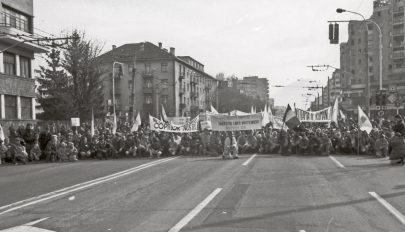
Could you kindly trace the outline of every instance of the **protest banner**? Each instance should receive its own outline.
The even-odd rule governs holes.
[[[200,122],[201,128],[201,130],[207,129],[208,130],[212,130],[212,128],[211,121],[202,121]]]
[[[80,118],[71,118],[71,125],[74,126],[79,127],[80,125]]]
[[[149,116],[149,120],[150,130],[156,131],[160,131],[178,133],[184,133],[197,132],[198,128],[199,116],[198,116],[192,120],[182,125],[176,125],[171,122],[166,122],[151,116]]]
[[[171,122],[176,125],[182,125],[188,123],[190,121],[190,117],[167,117],[167,120]]]
[[[296,109],[296,114],[300,122],[323,122],[327,123],[331,122],[332,111],[332,107],[329,107],[319,111],[307,111],[299,109]]]
[[[215,131],[231,131],[250,130],[261,129],[262,125],[262,117],[261,113],[256,113],[258,114],[252,114],[241,116],[233,116],[215,115],[211,115],[211,122],[212,130]]]

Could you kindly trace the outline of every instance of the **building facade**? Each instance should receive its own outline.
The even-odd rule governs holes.
[[[257,76],[250,76],[246,77],[242,77],[244,78],[241,80],[237,80],[236,83],[236,88],[242,93],[246,95],[254,98],[258,98],[261,100],[267,102],[265,103],[270,103],[269,100],[269,82],[267,78],[260,78]]]
[[[132,113],[140,113],[143,119],[147,118],[149,114],[160,117],[162,110],[162,105],[164,106],[166,113],[169,117],[193,116],[204,110],[209,109],[211,105],[217,106],[217,97],[218,81],[210,75],[204,72],[204,64],[189,56],[175,56],[175,48],[167,49],[163,48],[160,42],[158,46],[149,42],[142,43],[126,44],[119,47],[114,46],[112,50],[98,57],[97,63],[104,70],[104,74],[100,77],[104,82],[104,87],[105,105],[106,109],[111,108],[113,96],[112,85],[113,78],[112,77],[113,63],[116,62],[114,73],[119,75],[114,75],[116,113],[121,117],[132,117]]]
[[[33,69],[34,54],[46,52],[43,47],[33,43],[27,42],[23,42],[23,38],[33,38],[34,25],[33,21],[34,17],[33,10],[33,0],[22,0],[18,1],[8,0],[0,0],[1,6],[0,29],[0,88],[0,123],[6,128],[11,125],[17,126],[25,124],[28,122],[35,122],[36,116],[35,107],[36,103],[35,84]]]

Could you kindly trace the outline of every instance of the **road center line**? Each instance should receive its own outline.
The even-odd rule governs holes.
[[[24,207],[32,205],[54,198],[70,193],[84,189],[99,184],[128,175],[141,170],[163,163],[179,158],[178,157],[174,157],[172,158],[168,158],[155,161],[151,162],[129,169],[119,172],[103,177],[99,178],[89,181],[78,184],[65,188],[59,190],[44,194],[24,200],[7,205],[0,207],[0,210],[8,209],[0,213],[0,215],[6,214],[6,213],[14,211]]]
[[[334,157],[333,156],[329,156],[329,157],[337,166],[341,168],[345,168],[345,166],[341,163]]]
[[[246,166],[247,166],[252,159],[258,155],[256,154],[253,155],[241,165]]]
[[[216,195],[220,193],[222,190],[222,188],[217,188],[209,195],[199,204],[193,209],[183,218],[173,227],[167,232],[178,232],[185,226],[201,211],[214,199]]]
[[[405,225],[405,216],[400,212],[396,209],[389,203],[380,196],[375,192],[370,192],[368,193],[372,196],[380,203],[392,214],[404,225]]]

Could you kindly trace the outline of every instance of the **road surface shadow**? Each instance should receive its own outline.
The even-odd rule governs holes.
[[[249,222],[260,220],[267,219],[274,217],[284,216],[286,215],[311,211],[314,211],[334,208],[351,205],[358,204],[375,201],[376,203],[376,199],[370,196],[370,197],[360,199],[356,200],[346,201],[321,205],[303,207],[295,209],[279,211],[250,217],[242,217],[225,220],[219,222],[211,223],[204,224],[199,226],[195,226],[192,228],[184,228],[183,231],[191,231],[209,228],[221,227],[239,224]],[[405,195],[405,191],[401,192],[393,193],[381,195],[383,199],[392,198]]]

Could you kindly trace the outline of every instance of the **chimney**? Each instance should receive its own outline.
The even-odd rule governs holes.
[[[158,43],[160,50],[162,47],[162,43],[160,42]]]
[[[175,55],[175,48],[174,47],[170,47],[170,55],[171,53],[174,57]]]
[[[112,45],[112,50],[116,49],[116,45]]]

